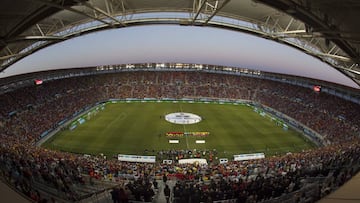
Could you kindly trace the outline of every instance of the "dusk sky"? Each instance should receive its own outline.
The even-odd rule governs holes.
[[[38,51],[16,63],[0,74],[0,78],[22,73],[53,69],[57,69],[94,66],[99,65],[154,62],[159,63],[171,62],[221,65],[245,68],[296,75],[330,81],[358,88],[358,85],[335,69],[315,58],[305,54],[298,50],[269,40],[238,32],[214,28],[171,25],[154,25],[150,26],[139,26],[96,32],[62,42]]]

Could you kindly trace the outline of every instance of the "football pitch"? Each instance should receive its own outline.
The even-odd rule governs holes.
[[[155,155],[158,150],[183,149],[206,149],[211,150],[216,149],[221,157],[231,157],[236,154],[263,152],[267,155],[295,152],[314,147],[312,143],[293,129],[285,129],[274,122],[270,117],[259,115],[252,107],[245,105],[202,103],[174,102],[121,102],[119,103],[108,103],[103,110],[85,117],[83,124],[78,124],[76,128],[70,130],[69,126],[55,135],[42,145],[43,147],[58,150],[84,154],[98,154],[102,153],[110,157],[120,154]],[[195,114],[201,117],[201,121],[194,124],[175,124],[165,120],[165,116],[177,112],[183,112]],[[206,137],[188,136],[167,137],[168,132],[210,132]],[[169,143],[169,140],[178,140],[180,143]],[[206,143],[196,143],[196,140],[204,140]]]

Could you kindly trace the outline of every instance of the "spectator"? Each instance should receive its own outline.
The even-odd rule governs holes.
[[[128,197],[124,189],[122,188],[120,188],[119,193],[119,203],[128,203],[129,202]]]
[[[166,174],[163,174],[163,178],[162,176],[163,180],[163,182],[165,185],[167,181],[167,177]]]
[[[118,187],[116,187],[111,191],[111,195],[112,197],[113,203],[120,203],[119,199],[120,201],[120,191]]]
[[[169,203],[170,197],[171,192],[169,187],[166,183],[164,190],[164,192],[165,198],[167,203]]]

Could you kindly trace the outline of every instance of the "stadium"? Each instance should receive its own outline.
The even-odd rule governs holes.
[[[358,2],[354,1],[330,2],[249,0],[242,1],[226,0],[163,1],[127,0],[117,1],[109,0],[31,1],[0,2],[2,12],[0,54],[0,104],[0,164],[1,194],[10,194],[4,202],[219,202],[358,202],[360,198],[357,193],[360,158],[360,102],[359,33],[356,22]],[[91,35],[113,30],[124,32],[130,27],[139,28],[163,24],[195,31],[207,27],[250,35],[294,48],[329,66],[327,72],[336,71],[347,83],[334,82],[331,77],[313,78],[317,71],[309,72],[305,67],[298,72],[274,71],[261,67],[236,66],[210,60],[201,62],[193,61],[125,61],[121,63],[103,62],[87,66],[56,67],[54,57],[50,61],[55,67],[33,69],[25,61],[41,52],[51,52],[47,48]],[[15,72],[22,62],[27,68],[21,72]],[[134,56],[142,58],[140,50]]]

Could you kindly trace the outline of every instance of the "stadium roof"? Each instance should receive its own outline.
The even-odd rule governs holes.
[[[53,44],[87,33],[101,30],[147,24],[174,24],[218,27],[250,33],[295,47],[310,55],[317,57],[342,72],[360,85],[360,28],[357,17],[360,10],[360,2],[356,0],[319,0],[315,1],[305,0],[1,0],[0,5],[0,71],[4,70],[22,58],[31,54],[38,50]]]

